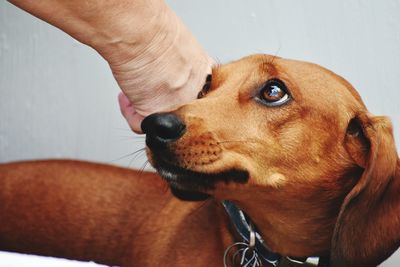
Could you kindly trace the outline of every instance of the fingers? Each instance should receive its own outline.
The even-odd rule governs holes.
[[[122,114],[127,121],[130,127],[134,132],[138,134],[142,134],[143,133],[140,126],[142,121],[145,117],[139,114],[138,114],[130,101],[127,97],[123,92],[120,92],[118,96],[118,100],[120,108],[120,110]]]

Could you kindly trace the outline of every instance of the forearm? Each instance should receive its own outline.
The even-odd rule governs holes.
[[[165,12],[169,9],[162,0],[119,0],[117,1],[107,0],[11,0],[8,1],[33,15],[59,28],[81,42],[93,47],[109,61],[114,61],[108,57],[112,47],[123,49],[127,49],[123,46],[128,46],[132,53],[141,53],[132,48],[137,47],[138,51],[144,44],[148,44],[163,28],[172,26],[165,20],[172,20],[165,16],[171,16],[170,12]]]
[[[211,69],[212,61],[194,37],[172,10],[167,6],[163,0],[9,0],[10,2],[37,17],[59,28],[79,41],[92,47],[101,54],[108,63],[120,87],[132,103],[137,113],[143,116],[155,112],[169,109],[173,106],[183,104],[194,99],[201,88],[205,78]],[[132,127],[138,131],[138,124]]]

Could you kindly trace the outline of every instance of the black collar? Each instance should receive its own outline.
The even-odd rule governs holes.
[[[234,205],[232,202],[225,200],[221,202],[229,216],[231,221],[239,234],[243,240],[243,242],[249,244],[250,240],[251,231],[253,231],[255,235],[255,244],[254,249],[257,253],[264,261],[269,263],[274,266],[278,267],[289,266],[302,266],[329,267],[329,259],[325,258],[313,257],[309,257],[305,259],[297,260],[299,259],[293,259],[273,252],[268,248],[263,239],[252,224],[251,221],[245,213]]]

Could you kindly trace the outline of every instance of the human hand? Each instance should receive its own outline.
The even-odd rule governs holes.
[[[83,1],[77,0],[44,0],[38,1],[8,0],[13,4],[59,28],[81,42],[90,46],[100,53],[109,64],[115,78],[127,98],[120,96],[120,103],[122,112],[135,132],[140,132],[140,123],[143,117],[152,113],[169,109],[177,105],[181,105],[196,98],[198,92],[202,86],[207,75],[211,70],[212,61],[174,12],[167,6],[163,0]]]
[[[122,114],[133,131],[137,133],[141,133],[141,127],[140,129],[141,122],[144,118],[144,116],[137,113],[131,102],[123,92],[120,92],[118,96],[118,100],[120,108],[121,114]]]
[[[129,43],[122,49],[108,49],[104,56],[109,63],[114,76],[123,92],[118,96],[121,112],[134,132],[141,133],[140,124],[144,117],[155,112],[167,110],[195,99],[204,83],[206,77],[211,71],[212,61],[179,19],[172,13],[163,17],[166,21],[155,26],[157,33],[149,44],[143,43],[133,45]],[[141,45],[146,48],[140,49],[135,46]],[[133,51],[142,50],[140,54]],[[167,9],[167,13],[172,12]]]

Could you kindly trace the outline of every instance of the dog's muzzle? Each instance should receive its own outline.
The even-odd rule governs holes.
[[[221,182],[229,182],[246,183],[249,177],[248,171],[234,168],[216,172],[204,171],[201,169],[204,165],[211,164],[220,157],[221,149],[213,138],[211,132],[197,137],[203,137],[202,141],[185,141],[183,137],[187,129],[186,125],[178,116],[173,113],[155,113],[145,118],[141,125],[142,130],[146,135],[146,144],[149,149],[149,159],[152,165],[157,171],[168,183],[173,194],[177,197],[184,200],[203,200],[209,197],[208,191],[214,189],[216,183]],[[182,152],[185,148],[188,152]],[[185,158],[185,154],[190,157]]]

